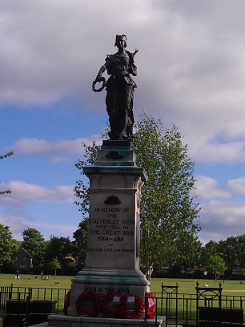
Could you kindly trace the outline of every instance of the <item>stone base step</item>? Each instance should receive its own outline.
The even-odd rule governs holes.
[[[36,325],[32,325],[32,327],[48,327],[48,322],[47,322],[40,324]],[[174,325],[167,325],[167,327],[182,327],[182,325],[176,325],[178,326]]]
[[[110,318],[88,317],[83,317],[67,316],[63,314],[59,314],[48,317],[48,327],[97,327],[95,326],[102,327],[142,327],[144,324],[144,319],[132,319]],[[158,316],[157,319],[157,325],[155,319],[150,319],[146,322],[148,327],[166,327],[166,317],[162,317]]]
[[[34,325],[31,326],[33,327],[48,327],[48,322],[45,322],[40,324]]]
[[[45,322],[37,325],[33,325],[30,327],[62,327],[62,326],[66,327],[71,326],[96,326],[97,323],[99,327],[103,326],[107,326],[112,327],[121,325],[125,327],[128,326],[132,327],[137,326],[143,326],[144,321],[141,319],[131,320],[127,319],[121,319],[103,318],[103,320],[100,318],[96,318],[76,317],[66,316],[62,314],[56,314],[58,315],[53,315],[49,317],[49,322]],[[165,317],[158,317],[157,322],[157,327],[166,327],[165,321]],[[151,327],[155,327],[155,319],[151,319],[147,321],[147,326]],[[167,327],[182,327],[182,325],[168,324]]]

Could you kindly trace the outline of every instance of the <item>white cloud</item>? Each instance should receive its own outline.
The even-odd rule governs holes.
[[[189,145],[189,155],[194,161],[199,162],[210,164],[221,164],[223,163],[228,164],[232,164],[238,162],[245,162],[245,141],[227,142],[223,142],[222,139],[219,143],[217,140],[197,139],[192,139],[192,141],[189,137],[186,141]]]
[[[92,144],[92,140],[101,141],[101,135],[91,135],[86,138],[79,138],[71,141],[63,140],[58,140],[51,142],[45,140],[41,140],[34,138],[31,139],[23,138],[15,142],[7,147],[5,147],[4,151],[10,151],[10,149],[17,154],[36,156],[56,156],[53,158],[53,162],[58,162],[63,161],[68,159],[60,156],[60,155],[71,154],[77,154],[81,155],[84,149],[80,144],[84,143],[88,145]]]
[[[71,224],[67,225],[63,224],[43,223],[38,222],[34,220],[29,221],[31,220],[26,219],[22,216],[7,214],[0,214],[0,223],[6,226],[9,226],[12,233],[13,238],[20,241],[23,240],[22,233],[21,233],[24,229],[31,228],[35,228],[38,230],[42,230],[41,234],[44,235],[45,239],[48,240],[50,236],[51,235],[55,235],[59,236],[62,235],[65,237],[70,236],[68,235],[72,236],[74,232],[78,227],[79,226]]]
[[[74,185],[58,185],[51,188],[46,187],[38,185],[31,184],[21,181],[11,181],[5,184],[3,183],[1,184],[3,189],[11,189],[11,196],[4,196],[0,197],[0,204],[4,204],[13,205],[26,203],[36,201],[57,202],[70,203],[74,202],[74,198],[73,191]]]
[[[44,228],[48,230],[60,231],[65,232],[69,235],[72,235],[73,233],[78,227],[77,225],[66,225],[56,224],[42,223],[36,222],[32,224],[38,229],[39,228]],[[51,233],[49,236],[52,235]]]
[[[200,219],[200,223],[202,230],[199,235],[200,239],[205,243],[212,239],[216,241],[221,240],[219,239],[225,240],[229,236],[233,236],[245,234],[245,202],[235,201],[228,201],[226,202],[213,200],[208,203],[202,205],[201,215]]]
[[[241,178],[229,180],[227,184],[229,189],[230,189],[232,193],[233,192],[237,194],[245,194],[245,177],[241,177]]]
[[[25,228],[26,228],[26,224],[24,224],[22,219],[17,216],[10,215],[6,215],[0,214],[0,223],[6,226],[11,226],[11,232],[13,233],[17,233],[21,230]]]
[[[79,110],[105,110],[104,99],[106,93],[94,94],[91,90],[91,84],[104,60],[106,54],[115,51],[114,44],[115,33],[124,33],[128,34],[128,47],[132,52],[135,46],[141,50],[136,57],[139,74],[135,79],[138,87],[135,93],[135,109],[136,115],[144,109],[156,117],[161,117],[166,125],[174,121],[186,137],[193,159],[213,164],[227,162],[245,161],[244,141],[245,137],[244,123],[245,115],[244,105],[245,101],[245,58],[244,33],[245,23],[242,14],[245,5],[241,2],[231,3],[226,0],[213,2],[208,0],[204,4],[191,0],[186,0],[184,4],[179,1],[166,1],[160,2],[141,0],[124,0],[123,4],[118,0],[112,2],[108,0],[95,2],[73,0],[69,1],[55,0],[35,2],[11,0],[0,4],[0,39],[2,68],[0,86],[0,105],[12,104],[25,106],[51,104],[73,97],[77,98]],[[59,157],[65,152],[80,153],[79,139],[71,141],[57,141],[50,144],[43,140],[31,139],[23,139],[13,144],[24,154],[40,155],[53,153]]]
[[[218,198],[226,198],[231,197],[231,193],[229,191],[220,189],[218,187],[218,181],[212,178],[205,176],[196,176],[197,180],[196,185],[197,190],[196,191],[197,196],[199,200],[204,200]]]
[[[114,43],[115,34],[124,33],[128,35],[128,50],[133,51],[136,46],[140,50],[136,57],[138,76],[134,78],[138,86],[135,95],[135,104],[134,109],[136,117],[143,110],[157,118],[161,118],[167,128],[173,121],[185,136],[184,141],[189,144],[189,154],[192,159],[203,164],[231,164],[245,161],[245,112],[244,108],[245,100],[245,23],[244,16],[245,2],[240,1],[220,0],[215,1],[177,0],[156,1],[150,0],[106,0],[100,1],[82,0],[55,0],[29,1],[10,0],[0,2],[0,42],[1,52],[0,107],[15,105],[33,110],[37,107],[41,109],[72,98],[77,102],[77,110],[105,111],[105,92],[98,94],[92,93],[91,84],[104,60],[106,54],[115,52]],[[215,239],[243,233],[244,204],[240,202],[225,201],[211,201],[202,205],[201,218],[203,229],[202,235]],[[45,141],[45,139],[21,139],[11,144],[8,148],[17,154],[29,156],[50,156],[53,162],[69,161],[67,155],[82,154],[81,140],[87,144],[94,136],[87,139]],[[17,204],[39,201],[71,201],[72,193],[72,186],[46,188],[42,186],[17,181],[1,186],[12,189],[11,197],[0,198],[1,203],[14,205],[17,211]],[[229,180],[223,189],[217,181],[209,177],[199,176],[197,186],[197,197],[204,200],[219,198],[225,199],[235,194],[245,194],[244,177]],[[16,226],[24,222],[17,221]]]

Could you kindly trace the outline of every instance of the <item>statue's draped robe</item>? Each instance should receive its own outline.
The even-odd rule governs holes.
[[[120,54],[108,55],[106,59],[106,68],[109,75],[111,75],[107,82],[107,94],[106,98],[107,112],[108,113],[111,130],[109,134],[111,140],[132,140],[133,134],[134,115],[133,114],[133,93],[136,85],[130,75],[137,75],[137,69],[133,62],[133,55],[129,52],[127,50],[125,54]]]

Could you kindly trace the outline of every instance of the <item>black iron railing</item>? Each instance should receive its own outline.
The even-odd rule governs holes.
[[[12,299],[16,299],[26,300],[29,294],[31,299],[40,300],[53,300],[57,301],[56,312],[57,313],[62,312],[63,310],[65,297],[67,293],[69,290],[68,289],[54,288],[36,288],[18,287],[13,287],[12,283],[10,287],[6,286],[4,286],[0,287],[0,312],[5,312],[6,310],[6,304],[8,300]]]
[[[226,296],[222,295],[221,283],[218,288],[200,288],[198,283],[196,287],[196,293],[192,294],[184,294],[178,292],[178,283],[174,286],[161,284],[161,292],[152,293],[154,296],[156,316],[152,319],[157,327],[157,316],[166,316],[166,323],[176,325],[195,326],[211,326],[212,321],[221,323],[225,318],[231,325],[233,320],[238,324],[242,325],[244,320],[244,316],[245,296]],[[8,301],[13,300],[18,300],[18,301],[30,299],[34,300],[53,300],[57,302],[56,309],[56,313],[61,313],[63,310],[64,302],[68,289],[48,288],[36,288],[14,287],[12,285],[9,287],[4,286],[0,287],[0,312],[6,312],[6,305]],[[143,323],[147,326],[149,322],[146,315]]]

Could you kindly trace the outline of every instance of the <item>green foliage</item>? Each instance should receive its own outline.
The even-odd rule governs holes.
[[[181,245],[184,237],[188,234],[194,242],[196,234],[200,229],[196,220],[200,209],[198,204],[194,204],[194,198],[189,194],[194,188],[195,179],[193,176],[194,164],[187,155],[187,145],[183,145],[182,141],[182,137],[175,125],[165,131],[163,129],[161,121],[156,121],[144,113],[140,116],[140,120],[136,124],[136,132],[134,135],[134,150],[136,154],[136,158],[137,166],[144,167],[148,175],[148,180],[142,189],[141,208],[141,260],[148,270],[154,263],[165,264],[171,266],[172,260],[178,256],[178,249]]]
[[[76,259],[76,264],[78,269],[81,269],[85,264],[86,257],[87,235],[88,224],[90,201],[89,182],[82,169],[85,166],[89,166],[93,165],[97,157],[97,153],[101,146],[96,145],[96,141],[93,141],[92,145],[88,147],[85,143],[81,143],[84,149],[84,159],[79,161],[75,165],[79,170],[82,177],[83,178],[76,181],[76,185],[74,189],[74,195],[78,197],[81,201],[75,201],[75,204],[79,206],[79,211],[82,213],[83,219],[79,224],[78,228],[73,234],[73,238],[75,239],[73,243],[73,255]]]
[[[45,257],[45,264],[49,264],[51,262],[56,258],[60,263],[63,268],[65,267],[66,263],[66,258],[68,254],[72,253],[72,244],[69,238],[70,237],[59,237],[52,235],[51,234],[49,242],[48,240],[46,244]]]
[[[226,270],[228,268],[225,265],[222,257],[215,253],[213,254],[211,254],[207,261],[207,270],[210,272],[214,272],[212,273],[218,272],[222,272]]]
[[[59,260],[56,258],[58,257],[54,258],[53,258],[51,262],[49,263],[49,267],[52,271],[53,270],[61,269],[61,266]]]
[[[201,248],[201,251],[200,256],[198,262],[199,266],[203,266],[203,267],[207,266],[207,261],[210,255],[211,255],[218,252],[216,251],[217,247],[217,243],[215,241],[211,240]]]
[[[0,159],[8,158],[10,156],[14,154],[15,153],[11,151],[7,153],[8,154],[2,155],[0,157]],[[6,194],[10,194],[11,192],[11,190],[7,189],[9,190],[4,191],[0,191],[0,195]]]
[[[218,242],[211,241],[207,244],[206,244],[210,249],[211,243],[215,250],[223,259],[224,260],[228,270],[232,271],[233,269],[240,268],[245,268],[245,234],[241,235],[228,237],[226,240],[221,240]]]
[[[80,206],[79,211],[81,211],[83,218],[88,218],[89,214],[90,196],[89,190],[89,186],[87,178],[83,178],[86,180],[81,179],[77,180],[76,183],[77,184],[74,189],[74,195],[83,200],[81,201],[75,201],[75,205],[76,204]],[[85,175],[82,168],[85,166],[89,166],[93,165],[97,157],[97,153],[100,148],[100,146],[96,145],[96,141],[93,141],[92,146],[88,146],[84,143],[82,143],[85,152],[84,156],[84,160],[79,160],[75,165],[80,171],[81,175],[85,177]]]
[[[18,248],[16,240],[15,241],[12,237],[12,233],[9,226],[5,226],[2,224],[0,224],[0,267],[5,263],[9,262],[11,261],[11,257],[14,252],[17,252]]]
[[[183,230],[185,231],[180,231],[179,235],[179,239],[177,243],[178,244],[176,254],[177,252],[176,258],[179,263],[184,266],[185,273],[186,275],[187,269],[188,267],[192,267],[197,263],[199,258],[200,258],[201,252],[201,243],[198,239],[198,238],[195,234],[191,234],[187,231]]]
[[[46,247],[46,243],[44,238],[38,230],[33,228],[27,228],[22,231],[23,240],[22,245],[23,248],[33,256],[33,265],[40,265],[44,264],[44,258]]]
[[[73,256],[76,258],[77,268],[80,269],[85,265],[86,256],[87,238],[88,222],[88,218],[84,218],[84,220],[80,222],[78,227],[79,227],[73,234],[74,241],[73,242]]]

